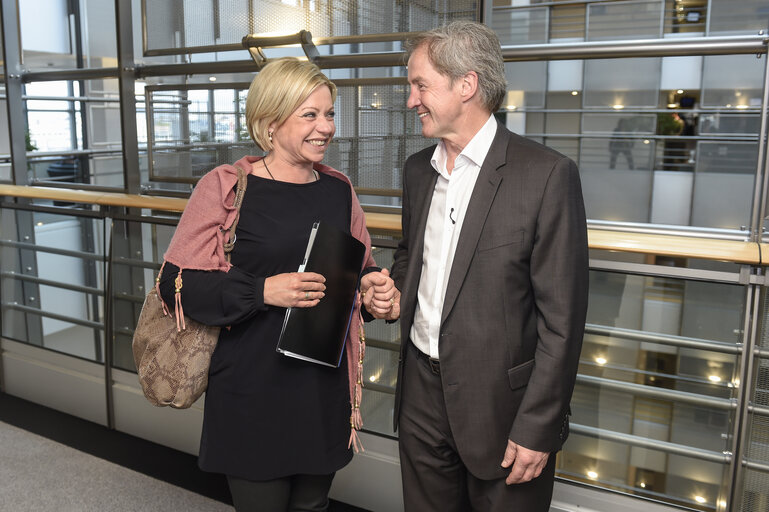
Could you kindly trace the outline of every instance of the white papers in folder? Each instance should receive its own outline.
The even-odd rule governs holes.
[[[307,262],[312,250],[313,244],[319,227],[319,223],[317,220],[313,225],[309,238],[305,253],[302,262],[299,267],[297,271],[299,272],[303,272],[306,266]]]

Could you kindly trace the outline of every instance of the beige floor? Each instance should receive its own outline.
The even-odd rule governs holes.
[[[204,512],[233,511],[232,507],[167,483],[152,478],[4,423],[0,421],[0,512],[57,512],[162,511]]]

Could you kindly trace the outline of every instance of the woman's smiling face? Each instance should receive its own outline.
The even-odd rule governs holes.
[[[325,86],[318,86],[307,98],[288,118],[284,123],[273,130],[272,140],[275,156],[295,164],[318,163],[323,159],[326,150],[335,132],[334,113],[334,107],[329,88]]]

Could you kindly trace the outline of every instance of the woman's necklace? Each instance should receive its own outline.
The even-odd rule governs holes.
[[[272,174],[269,169],[266,163],[266,158],[264,158],[261,160],[266,170],[270,177],[273,181],[277,181]],[[319,176],[317,172],[318,171],[313,170],[313,175],[315,179],[312,181],[317,181],[319,180]]]
[[[262,162],[267,172],[273,181],[276,181],[272,174],[271,173],[266,163],[266,159],[262,159]]]

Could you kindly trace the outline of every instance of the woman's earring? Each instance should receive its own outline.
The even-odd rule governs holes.
[[[273,139],[272,136],[273,132],[271,131],[269,131],[268,134],[268,138],[271,143]]]

